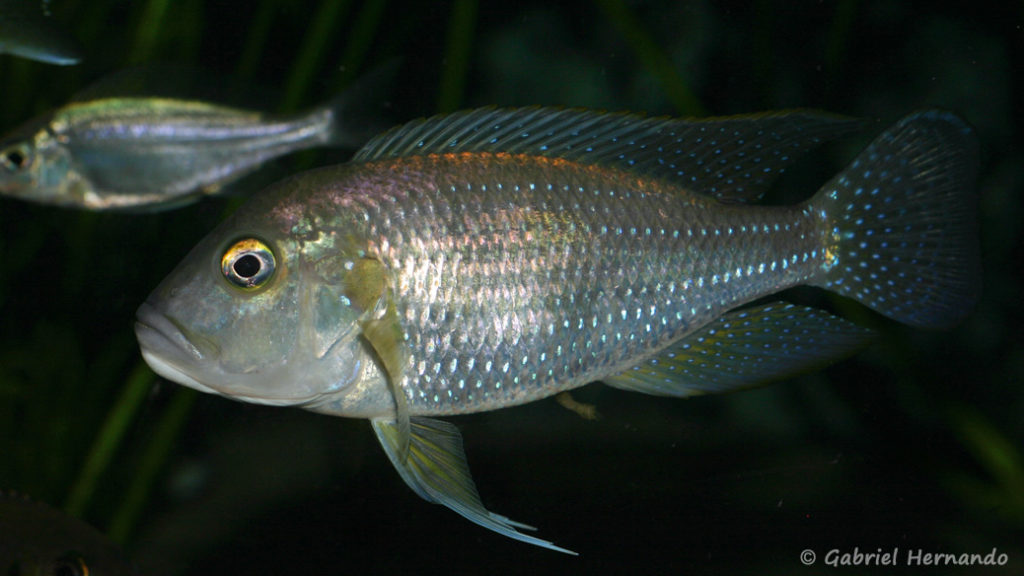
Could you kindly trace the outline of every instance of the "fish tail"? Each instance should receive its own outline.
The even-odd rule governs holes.
[[[376,68],[366,75],[355,80],[349,87],[336,97],[315,111],[325,115],[324,135],[327,145],[350,148],[359,148],[372,137],[382,132],[393,124],[389,117],[389,93],[396,78],[399,66],[397,62],[390,62]]]
[[[963,318],[973,306],[980,291],[980,259],[976,225],[976,199],[974,191],[978,160],[978,144],[972,129],[960,118],[947,112],[928,110],[909,115],[875,139],[850,165],[821,189],[808,205],[825,220],[825,271],[812,283],[854,299],[891,318],[910,325],[936,328],[949,327]]]

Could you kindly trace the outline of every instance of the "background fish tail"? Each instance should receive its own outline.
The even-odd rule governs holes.
[[[969,312],[977,298],[980,286],[979,253],[976,228],[974,184],[976,180],[978,144],[971,128],[956,115],[938,111],[921,111],[906,117],[875,139],[848,167],[820,190],[809,205],[826,217],[826,254],[831,257],[831,266],[814,284],[848,296],[898,321],[917,326],[942,328],[955,324]]]
[[[389,113],[391,90],[395,82],[399,68],[398,60],[377,67],[364,76],[358,78],[340,94],[318,110],[328,111],[329,122],[326,131],[328,145],[350,148],[359,148],[372,137],[390,127],[393,123]]]

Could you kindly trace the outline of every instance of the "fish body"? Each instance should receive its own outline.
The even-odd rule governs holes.
[[[73,102],[12,132],[0,145],[0,193],[35,202],[95,210],[159,210],[191,202],[201,195],[214,193],[257,168],[268,160],[300,150],[321,146],[351,143],[346,109],[352,102],[344,95],[337,100],[301,115],[277,118],[256,111],[233,108],[200,101],[154,97],[112,97]]]
[[[0,570],[5,574],[24,576],[48,576],[57,575],[80,576],[96,576],[137,574],[135,570],[112,541],[86,523],[26,497],[6,492],[0,492]]]
[[[197,246],[139,310],[136,329],[144,358],[156,372],[173,381],[238,399],[370,419],[391,461],[413,491],[503,535],[565,552],[520,530],[527,527],[485,510],[476,495],[455,428],[432,417],[498,409],[536,400],[598,380],[623,389],[676,397],[747,386],[825,363],[864,344],[868,331],[822,311],[782,303],[750,304],[788,287],[807,284],[846,294],[898,320],[918,326],[949,326],[964,316],[976,296],[977,259],[970,197],[977,151],[970,128],[950,113],[920,112],[889,129],[811,199],[794,207],[749,205],[803,151],[854,127],[846,118],[803,112],[698,120],[650,119],[573,110],[483,110],[412,123],[371,141],[350,163],[296,175],[256,196]]]

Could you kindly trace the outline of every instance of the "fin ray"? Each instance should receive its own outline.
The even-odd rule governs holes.
[[[871,331],[818,309],[778,302],[730,312],[690,335],[664,353],[616,376],[603,380],[613,387],[655,395],[681,397],[705,393],[723,392],[757,385],[814,368],[851,353],[867,341]]]
[[[380,442],[392,463],[406,484],[423,499],[445,506],[478,525],[513,539],[556,551],[575,555],[575,553],[538,538],[521,533],[517,529],[534,530],[531,526],[513,521],[504,516],[490,512],[483,506],[469,471],[459,431],[455,426],[443,421],[414,416],[411,420],[411,442],[406,459],[400,453],[401,433],[395,423],[389,420],[372,419],[371,423]]]
[[[375,259],[363,258],[355,263],[353,272],[347,276],[358,280],[346,287],[350,300],[363,310],[359,320],[363,336],[370,344],[384,368],[395,405],[395,417],[398,433],[398,454],[403,461],[408,457],[410,442],[410,417],[407,397],[402,385],[407,354],[404,342],[404,334],[390,290],[387,271],[383,263]]]
[[[471,152],[537,155],[611,167],[681,183],[690,190],[734,202],[751,201],[761,196],[774,178],[801,155],[820,144],[854,130],[859,122],[845,117],[804,110],[697,119],[678,119],[586,110],[533,107],[504,109],[483,108],[412,121],[375,138],[354,156],[355,162],[416,155]]]
[[[907,116],[872,142],[847,168],[826,185],[810,202],[810,207],[827,217],[831,244],[825,251],[834,255],[834,261],[826,273],[812,283],[854,299],[894,319],[914,326],[940,328],[954,325],[972,308],[980,290],[980,252],[977,239],[974,188],[978,163],[978,144],[972,130],[964,121],[950,113],[927,109]]]

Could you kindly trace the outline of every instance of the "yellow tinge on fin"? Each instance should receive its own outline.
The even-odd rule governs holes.
[[[446,422],[424,418],[410,418],[407,399],[401,385],[407,354],[404,344],[404,335],[389,287],[387,270],[380,261],[363,258],[354,264],[346,294],[352,302],[364,311],[359,321],[363,335],[373,348],[384,367],[395,401],[396,419],[372,419],[371,423],[381,444],[395,468],[409,487],[427,501],[442,504],[475,523],[511,538],[560,552],[576,554],[540,539],[525,535],[517,530],[534,528],[488,511],[480,500],[467,465],[460,434],[454,426]]]
[[[596,420],[600,418],[596,405],[578,401],[572,396],[570,392],[566,391],[558,394],[555,397],[556,402],[564,408],[576,414],[586,420]]]
[[[379,260],[365,258],[355,262],[349,277],[353,280],[347,285],[346,294],[354,304],[364,310],[359,322],[363,336],[370,344],[384,367],[395,404],[395,416],[398,435],[397,454],[403,462],[409,457],[410,431],[408,402],[402,387],[403,372],[407,357],[407,352],[404,343],[404,335],[391,294],[386,267]]]
[[[381,444],[401,477],[412,490],[427,501],[444,505],[472,522],[510,538],[556,551],[575,555],[576,553],[541,539],[521,533],[518,529],[534,530],[534,528],[489,511],[482,504],[468,468],[459,431],[454,425],[443,421],[419,417],[411,419],[411,440],[407,457],[403,458],[399,452],[403,433],[389,420],[373,419],[371,422]]]
[[[818,309],[778,302],[732,311],[689,335],[660,355],[615,376],[603,379],[608,385],[627,390],[662,396],[683,397],[697,394],[723,392],[754,386],[822,366],[849,354],[865,344],[871,336],[871,331]]]

